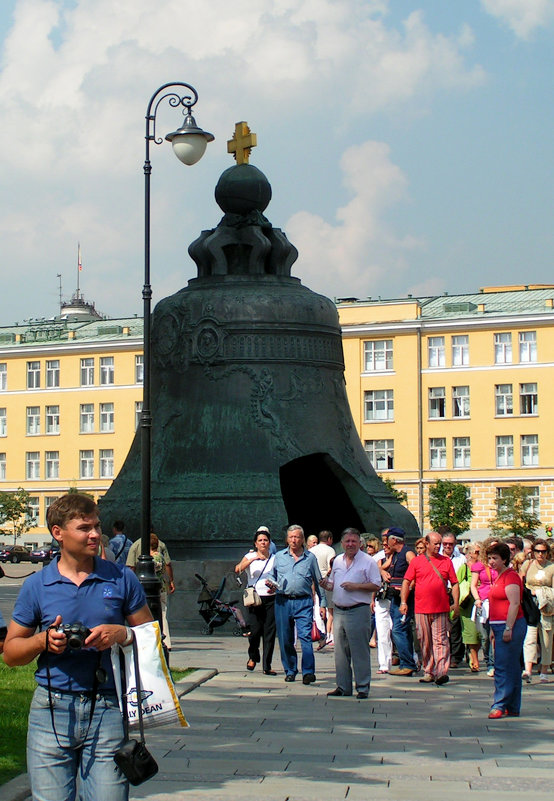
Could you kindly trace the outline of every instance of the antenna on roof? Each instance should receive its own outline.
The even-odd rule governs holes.
[[[59,280],[59,308],[61,314],[62,302],[63,304],[62,293],[62,274],[57,274],[57,276],[56,276]]]

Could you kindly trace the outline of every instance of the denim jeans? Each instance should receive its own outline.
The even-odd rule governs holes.
[[[491,623],[491,628],[494,634],[495,650],[495,671],[494,682],[495,686],[492,709],[498,708],[518,715],[521,705],[522,680],[520,659],[527,628],[527,623],[523,617],[515,621],[512,632],[512,639],[508,642],[504,642],[503,635],[505,624]]]
[[[406,668],[416,671],[416,666],[413,656],[413,645],[412,624],[413,610],[409,605],[405,621],[400,620],[402,616],[399,610],[400,599],[395,598],[391,600],[389,613],[392,620],[392,639],[396,649],[399,659],[399,668]]]
[[[294,675],[298,672],[297,657],[294,640],[294,634],[295,624],[298,639],[301,645],[302,655],[302,675],[315,674],[315,661],[311,636],[313,616],[313,601],[311,596],[304,598],[289,598],[283,595],[277,595],[275,603],[275,619],[280,648],[282,665],[287,675]]]
[[[27,766],[30,777],[33,801],[73,801],[78,797],[80,801],[128,801],[128,782],[115,764],[113,757],[123,740],[122,718],[115,694],[98,695],[90,727],[87,734],[90,715],[90,698],[83,695],[52,691],[55,733],[53,729],[47,689],[39,686],[35,691],[30,709],[27,742]]]

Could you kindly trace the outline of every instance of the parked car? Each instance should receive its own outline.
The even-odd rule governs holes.
[[[59,548],[50,546],[43,546],[30,552],[30,561],[33,563],[38,563],[42,562],[46,563],[54,559],[59,552]]]
[[[0,546],[0,561],[6,563],[6,562],[17,563],[24,561],[30,561],[30,551],[22,545],[16,545]]]

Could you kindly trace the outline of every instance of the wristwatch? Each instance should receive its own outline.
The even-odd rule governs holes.
[[[510,631],[512,630],[512,627],[507,625],[505,625],[505,630]]]

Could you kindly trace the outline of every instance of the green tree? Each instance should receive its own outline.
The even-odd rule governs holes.
[[[394,481],[388,477],[384,477],[379,474],[379,476],[387,488],[388,490],[399,503],[404,504],[407,502],[408,498],[407,492],[396,488]]]
[[[533,491],[528,487],[518,484],[504,488],[503,493],[495,499],[496,509],[496,516],[489,521],[489,526],[494,533],[500,536],[518,536],[523,537],[532,532],[541,525],[540,519],[533,513],[530,500]]]
[[[0,526],[8,525],[7,533],[13,537],[13,543],[16,544],[17,539],[35,525],[30,502],[30,496],[28,492],[20,487],[16,491],[10,492],[0,492]]]
[[[468,530],[473,512],[473,503],[470,496],[470,490],[466,485],[448,480],[437,479],[435,483],[429,487],[429,510],[428,515],[432,528],[436,529],[440,526],[447,526],[449,531],[456,535]]]

